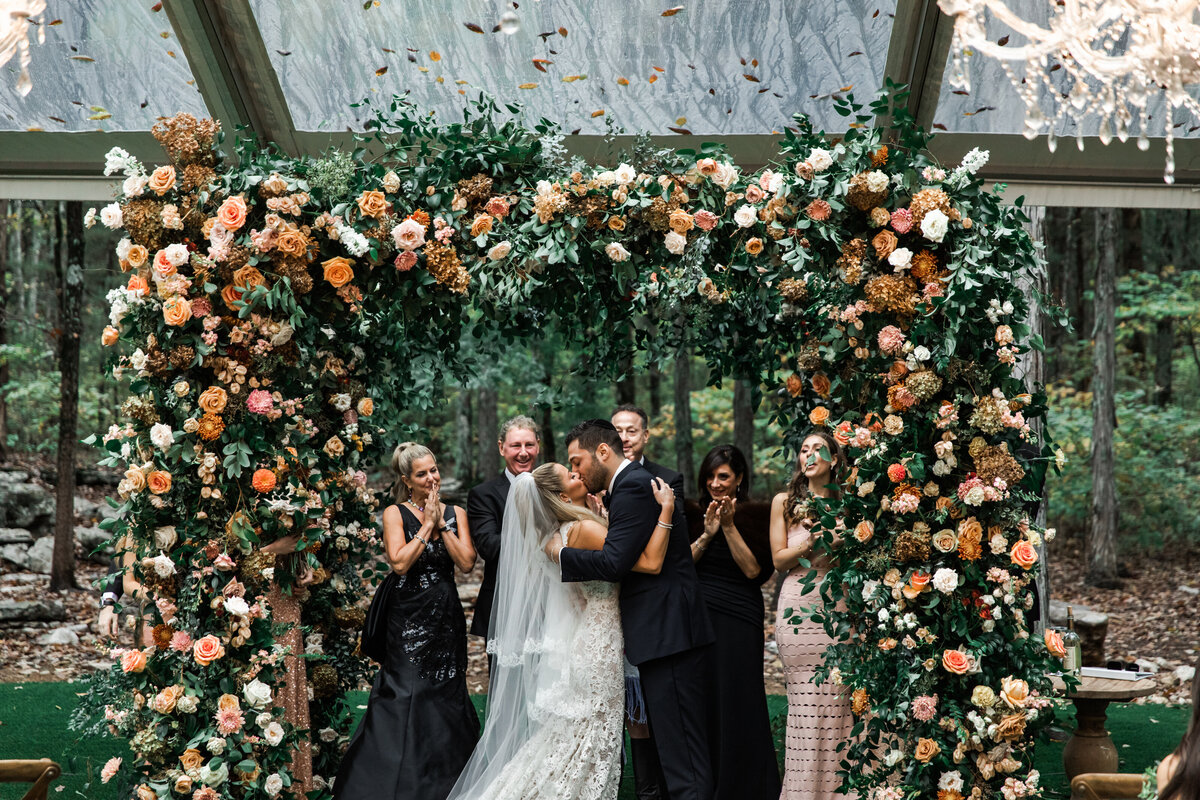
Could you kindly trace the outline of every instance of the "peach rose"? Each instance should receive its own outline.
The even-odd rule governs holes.
[[[271,492],[275,487],[277,482],[276,474],[271,470],[266,468],[255,471],[252,478],[252,485],[255,490],[261,493]]]
[[[287,228],[279,232],[275,241],[275,248],[285,254],[297,257],[304,256],[308,248],[309,238],[302,232],[293,228]]]
[[[898,244],[898,238],[890,231],[884,230],[876,234],[872,241],[872,245],[876,252],[876,256],[880,259],[885,259],[895,250]]]
[[[910,577],[907,585],[902,588],[902,593],[906,599],[912,600],[928,589],[931,576],[928,572],[915,571]]]
[[[788,377],[785,383],[787,390],[792,397],[798,397],[803,391],[803,382],[799,375],[794,373]]]
[[[146,280],[139,275],[136,274],[131,276],[127,285],[127,290],[131,292],[149,292],[149,286]]]
[[[193,748],[189,748],[182,753],[179,759],[184,770],[187,771],[198,770],[203,764],[205,759],[198,749]]]
[[[153,261],[153,269],[155,273],[162,277],[167,277],[176,273],[177,269],[175,265],[170,262],[165,249],[161,249],[155,253]]]
[[[761,253],[764,248],[764,242],[758,237],[752,237],[745,243],[745,248],[748,253],[755,256]]]
[[[164,688],[155,697],[151,705],[156,712],[163,714],[169,714],[173,712],[176,706],[178,700],[183,694],[183,687],[177,685]]]
[[[336,289],[341,287],[353,280],[354,274],[352,267],[353,262],[343,257],[335,257],[322,262],[324,278],[328,283]]]
[[[941,748],[935,740],[922,737],[919,740],[914,752],[914,758],[923,763],[927,763],[941,752]]]
[[[236,711],[241,709],[240,702],[237,696],[232,694],[222,694],[218,700],[218,709],[222,711]]]
[[[216,386],[211,386],[200,394],[197,402],[201,409],[207,413],[218,414],[222,413],[226,406],[228,401],[228,396],[223,388]]]
[[[147,485],[152,494],[161,495],[170,491],[172,484],[172,479],[170,473],[160,470],[154,470],[147,477]]]
[[[1030,691],[1028,682],[1008,676],[1002,679],[1000,697],[1010,708],[1023,708],[1028,700]]]
[[[141,470],[134,468],[127,469],[123,476],[124,482],[128,484],[131,492],[138,492],[145,488],[145,476]]]
[[[473,221],[471,225],[470,232],[470,237],[477,237],[491,232],[494,222],[494,218],[487,214],[479,214]]]
[[[145,669],[147,661],[146,654],[140,650],[129,650],[122,654],[121,659],[121,668],[124,673],[140,673]]]
[[[682,209],[677,209],[671,212],[669,219],[669,226],[677,233],[684,234],[691,230],[695,224],[694,220],[691,214]]]
[[[971,659],[967,655],[960,651],[955,649],[948,649],[944,651],[942,658],[942,667],[951,673],[961,675],[969,671],[971,667]]]
[[[111,326],[106,326],[102,332],[101,341],[103,346],[108,347],[116,344],[119,338],[119,331],[115,328]]]
[[[226,198],[218,209],[217,218],[227,231],[235,231],[241,228],[245,223],[247,214],[247,207],[242,195]]]
[[[176,182],[176,173],[174,167],[169,165],[164,165],[156,168],[152,173],[146,185],[147,188],[156,193],[156,195],[161,196],[174,187]]]
[[[626,221],[624,217],[620,216],[610,216],[607,222],[607,225],[610,230],[618,232],[623,231],[626,227]]]
[[[373,413],[374,407],[372,398],[368,397],[361,398],[357,405],[357,413],[361,416],[370,417]]]
[[[135,269],[143,266],[149,257],[148,249],[140,244],[136,244],[131,246],[126,255],[126,260],[129,265]]]
[[[136,800],[158,800],[158,795],[151,787],[145,784],[140,784],[136,790]]]
[[[184,298],[176,296],[171,298],[164,302],[162,309],[163,317],[166,323],[171,326],[180,326],[184,324],[191,318],[192,314],[189,301]]]
[[[246,265],[233,272],[233,285],[237,287],[244,292],[261,285],[265,285],[266,280],[264,275],[254,266]]]
[[[375,190],[364,191],[358,198],[357,203],[359,209],[363,215],[376,218],[380,218],[384,216],[389,209],[389,205],[383,192]]]
[[[1010,555],[1013,563],[1027,570],[1032,568],[1038,561],[1038,554],[1035,547],[1027,540],[1023,539],[1013,545]]]
[[[189,776],[185,774],[177,777],[174,782],[173,786],[175,792],[182,795],[186,795],[192,792],[193,786],[193,779]]]
[[[219,638],[214,635],[209,634],[196,641],[193,645],[193,655],[196,662],[205,667],[214,661],[223,657],[225,653],[224,647]]]
[[[1044,640],[1048,651],[1053,655],[1059,658],[1065,658],[1066,655],[1065,644],[1061,635],[1056,631],[1047,628],[1044,634]]]
[[[856,525],[853,534],[854,538],[861,543],[867,543],[873,538],[874,532],[874,526],[872,522],[868,520],[863,520]]]
[[[221,297],[224,303],[232,309],[235,303],[241,299],[243,291],[233,284],[229,284],[221,289]]]
[[[815,425],[824,425],[828,422],[830,415],[829,409],[823,406],[817,406],[810,412],[809,417],[810,422]]]

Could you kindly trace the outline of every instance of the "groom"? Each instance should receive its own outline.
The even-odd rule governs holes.
[[[658,523],[659,507],[651,488],[651,476],[642,465],[624,458],[621,438],[610,421],[596,419],[580,423],[567,434],[567,451],[570,464],[592,493],[606,491],[605,502],[609,510],[609,530],[602,550],[592,551],[564,547],[556,535],[547,545],[547,554],[561,565],[563,581],[601,580],[620,583],[620,602],[626,657],[639,669],[647,710],[671,800],[710,800],[714,791],[706,716],[708,684],[704,650],[715,641],[690,553],[682,503],[676,506],[665,559],[658,575],[631,572]]]

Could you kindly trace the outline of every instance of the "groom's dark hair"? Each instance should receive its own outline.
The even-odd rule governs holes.
[[[602,419],[590,419],[577,424],[568,432],[564,446],[569,447],[574,442],[578,442],[579,447],[589,452],[595,453],[600,444],[605,444],[618,453],[623,453],[623,446],[619,435],[610,421]]]

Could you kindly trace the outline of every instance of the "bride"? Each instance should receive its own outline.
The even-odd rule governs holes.
[[[494,657],[485,726],[475,750],[447,800],[534,800],[614,800],[618,794],[624,707],[623,643],[616,585],[604,582],[562,583],[559,568],[542,553],[545,541],[557,531],[571,547],[600,550],[608,530],[602,518],[587,508],[587,488],[561,464],[551,463],[515,477],[506,505],[492,627],[487,649]],[[657,525],[634,570],[656,574],[661,569],[670,530]],[[656,479],[653,490],[662,507],[659,520],[669,525],[676,496],[668,485]]]

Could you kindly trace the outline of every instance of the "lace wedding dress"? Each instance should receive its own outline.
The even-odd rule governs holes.
[[[448,800],[615,800],[619,788],[624,706],[623,648],[617,586],[606,582],[562,583],[558,570],[541,552],[548,526],[532,491],[532,478],[524,473],[514,482],[506,508],[497,598],[488,650],[495,658],[486,724],[479,744]],[[566,541],[572,523],[566,523],[559,530]]]

